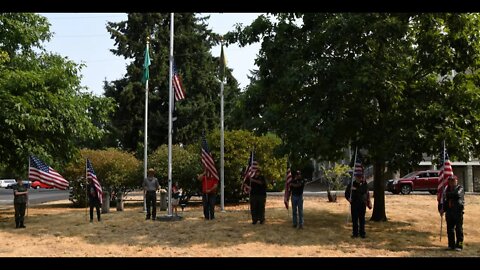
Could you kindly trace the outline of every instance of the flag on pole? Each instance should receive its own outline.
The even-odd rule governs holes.
[[[445,147],[443,147],[443,149],[440,155],[440,161],[439,165],[441,168],[439,174],[439,183],[437,187],[437,200],[439,204],[439,208],[438,209],[440,213],[443,213],[443,202],[444,190],[448,183],[448,178],[453,175],[453,171],[450,160],[449,161],[449,156]]]
[[[202,164],[206,172],[206,176],[210,178],[214,178],[218,180],[219,180],[219,176],[212,156],[209,149],[207,141],[206,142],[205,132],[202,132],[202,155],[201,153]]]
[[[363,178],[364,176],[364,169],[362,163],[362,161],[360,155],[357,155],[357,158],[355,162],[354,169],[354,176],[361,176]],[[366,181],[365,180],[365,179],[362,180]]]
[[[144,83],[149,80],[149,67],[151,64],[151,62],[149,52],[149,44],[147,40],[147,42],[144,57],[144,66],[143,64],[144,71],[142,81]]]
[[[242,189],[244,192],[245,193],[249,193],[250,186],[247,182],[247,180],[254,175],[258,168],[258,164],[254,159],[254,151],[255,150],[251,151],[247,166],[245,171],[244,176],[242,187]]]
[[[29,180],[34,181],[39,181],[50,186],[60,189],[64,190],[68,188],[69,184],[67,180],[62,177],[59,173],[39,159],[31,154],[30,158],[29,173]]]
[[[172,83],[174,88],[175,96],[175,101],[177,101],[181,100],[185,98],[185,89],[184,89],[182,84],[181,79],[176,68],[175,63],[173,63],[173,74]]]
[[[287,209],[288,211],[289,206],[290,190],[290,184],[292,180],[291,168],[288,168],[287,171],[286,176],[285,189],[284,200],[285,206]]]
[[[98,199],[99,197],[100,204],[103,204],[103,193],[102,188],[99,182],[95,173],[92,165],[88,158],[87,159],[86,165],[87,171],[87,180],[92,179],[92,182],[95,188],[97,195]]]
[[[354,166],[354,173],[353,171],[354,176],[361,176],[363,183],[364,181],[366,185],[366,179],[364,173],[364,168],[362,162],[362,160],[360,155],[357,155],[357,157]],[[370,193],[368,190],[368,186],[367,188],[367,196],[366,205],[370,210],[372,207],[371,199],[370,195]]]
[[[220,80],[223,82],[225,76],[226,64],[226,60],[223,47],[223,43],[221,47],[220,62]]]

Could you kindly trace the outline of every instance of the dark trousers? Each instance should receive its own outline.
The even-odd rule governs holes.
[[[202,195],[203,209],[205,219],[214,219],[214,214],[216,198],[216,194],[204,194]]]
[[[253,223],[258,221],[263,222],[265,221],[265,211],[266,195],[261,195],[251,194],[250,197],[250,209]]]
[[[366,207],[365,203],[355,203],[355,202],[351,204],[351,212],[353,228],[352,235],[357,237],[360,233],[360,236],[365,236],[365,221]]]
[[[451,248],[460,247],[458,248],[463,248],[463,237],[464,239],[463,230],[463,212],[461,213],[454,213],[450,214],[447,212],[446,216],[447,230],[448,242],[448,246]],[[456,237],[456,242],[455,239],[455,235]]]
[[[152,216],[152,218],[156,218],[156,192],[154,191],[147,191],[146,196],[146,204],[147,212],[146,217],[149,218]],[[152,212],[151,210],[152,207]]]
[[[24,224],[24,219],[26,207],[26,203],[14,203],[15,215],[15,219],[16,227],[23,226]]]
[[[99,199],[97,198],[93,198],[95,199],[90,199],[89,203],[90,211],[90,221],[93,221],[93,209],[96,208],[97,218],[98,222],[99,221],[101,220],[100,203]]]

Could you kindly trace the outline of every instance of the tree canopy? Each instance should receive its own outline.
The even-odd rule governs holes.
[[[41,45],[43,41],[48,41],[51,36],[48,20],[40,15],[27,13],[1,13],[0,18],[0,101],[0,121],[2,129],[0,136],[0,154],[7,173],[26,175],[27,159],[29,154],[34,154],[40,157],[52,166],[58,163],[64,163],[74,157],[82,143],[89,142],[100,139],[106,131],[103,127],[107,119],[108,112],[113,111],[113,104],[107,99],[96,97],[83,91],[80,85],[80,73],[81,66],[59,55],[46,52]]]
[[[392,169],[408,168],[422,160],[422,153],[437,154],[445,139],[450,154],[460,160],[467,160],[470,154],[479,154],[480,116],[480,98],[478,69],[479,59],[479,14],[407,14],[371,13],[365,14],[337,13],[281,13],[258,17],[250,26],[239,26],[227,35],[228,42],[238,42],[243,45],[261,41],[261,49],[256,62],[259,68],[245,95],[243,108],[249,107],[247,118],[251,118],[259,132],[271,131],[276,133],[284,140],[283,151],[295,159],[307,159],[311,157],[332,160],[339,158],[346,147],[357,146],[367,152],[366,156],[375,167],[375,205],[372,220],[385,220],[383,172],[386,164]]]

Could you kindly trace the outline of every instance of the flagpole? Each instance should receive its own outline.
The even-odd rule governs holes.
[[[173,49],[174,19],[174,13],[171,13],[170,30],[171,34],[170,35],[170,45],[169,68],[169,113],[168,146],[168,216],[172,216],[171,194],[172,178],[172,120],[173,98],[172,84],[173,66]]]
[[[223,80],[224,75],[224,71],[221,70],[221,77],[220,75],[221,83],[220,93],[221,99],[221,124],[220,143],[221,147],[220,158],[220,166],[221,188],[221,211],[225,213],[224,204],[224,78]],[[224,59],[220,59],[221,63],[221,68],[225,69],[224,64]],[[222,41],[221,48],[222,52],[221,53],[221,57],[225,57],[223,53],[223,39]]]
[[[355,170],[355,166],[357,155],[357,151],[358,147],[356,146],[355,152],[353,165],[352,176],[350,188],[350,193],[349,197],[350,209],[352,206],[351,207],[352,190],[353,185]],[[350,216],[350,213],[348,213],[346,221],[347,224]]]
[[[28,160],[28,176],[27,180],[30,181],[30,157],[29,155]],[[27,198],[26,213],[27,218],[28,216],[29,200],[29,196],[27,191]],[[31,186],[31,182],[30,182],[30,186]]]
[[[144,179],[147,178],[147,174],[148,156],[147,152],[148,148],[148,88],[149,78],[145,78],[145,85],[146,83],[145,90],[145,115],[144,120],[145,118],[144,137]],[[146,47],[146,52],[145,57],[147,57],[149,53],[149,40],[147,36]],[[146,200],[145,191],[143,194],[144,207],[143,212],[146,212]],[[148,67],[143,67],[146,68],[150,68]]]
[[[86,158],[85,169],[85,176],[86,174],[85,181],[86,179],[85,192],[86,195],[85,200],[86,206],[85,210],[86,208],[85,215],[87,222],[88,220],[88,177],[87,160]]]

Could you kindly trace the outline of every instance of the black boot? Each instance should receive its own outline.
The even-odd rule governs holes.
[[[19,228],[19,221],[15,221],[16,227],[14,228]]]
[[[19,228],[26,228],[26,226],[24,226],[23,222],[20,222]]]

